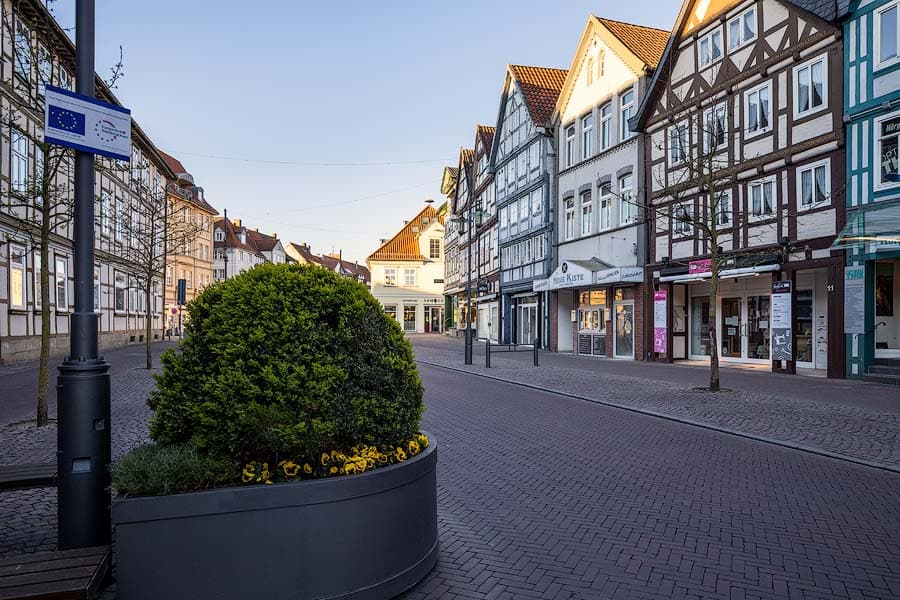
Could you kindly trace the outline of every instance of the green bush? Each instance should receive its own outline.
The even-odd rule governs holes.
[[[170,350],[162,357],[163,369],[149,403],[154,412],[150,427],[151,437],[162,446],[190,443],[210,455],[240,463],[256,460],[276,462],[283,457],[316,461],[321,453],[358,444],[392,446],[417,434],[423,407],[423,392],[410,346],[395,321],[385,316],[379,304],[364,286],[322,268],[291,265],[263,265],[204,290],[188,307],[189,317],[185,337],[177,351]]]
[[[112,484],[120,495],[162,495],[215,487],[237,482],[235,465],[228,461],[220,459],[198,452],[196,448],[188,444],[181,444],[172,446],[144,445],[133,450],[116,463],[112,471]]]

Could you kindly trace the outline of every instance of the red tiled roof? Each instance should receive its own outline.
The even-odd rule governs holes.
[[[495,131],[495,126],[477,125],[476,130],[476,136],[481,139],[482,147],[484,148],[484,152],[490,152]]]
[[[653,28],[597,17],[598,21],[602,24],[631,51],[646,64],[651,67],[656,68],[662,56],[671,32]]]
[[[509,68],[518,84],[532,119],[538,125],[544,125],[550,122],[558,97],[566,79],[567,69],[514,65],[510,65]]]
[[[183,173],[188,173],[188,172],[182,163],[176,158],[161,150],[157,149],[169,168],[177,175]],[[191,188],[191,199],[194,204],[215,215],[219,212],[215,209],[202,197],[200,195],[195,188]]]
[[[322,266],[322,262],[320,257],[312,253],[311,248],[305,244],[290,243],[289,245],[308,263]]]
[[[241,249],[252,253],[261,257],[265,258],[261,251],[255,244],[252,237],[249,235],[250,231],[244,226],[237,226],[229,219],[220,219],[214,222],[214,228],[224,229],[226,236],[224,242],[214,241],[214,247],[219,248],[224,247]],[[241,232],[245,233],[246,243],[241,242],[240,236]]]
[[[410,221],[394,236],[368,257],[367,260],[425,260],[421,253],[418,240],[421,233],[437,219],[442,225],[444,221],[444,215],[430,205],[428,205]],[[428,224],[423,223],[423,219],[428,219]]]
[[[271,251],[276,247],[279,241],[276,236],[270,236],[259,232],[255,230],[247,230],[247,235],[248,241],[252,240],[252,244],[259,250],[264,252]]]
[[[369,270],[364,266],[328,255],[324,255],[320,257],[322,266],[338,273],[343,276],[348,276],[356,278],[361,278],[366,282],[371,281]]]

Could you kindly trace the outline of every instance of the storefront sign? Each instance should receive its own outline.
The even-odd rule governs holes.
[[[663,353],[667,351],[667,290],[659,290],[654,293],[654,352]]]
[[[550,279],[542,279],[533,281],[533,291],[536,292],[545,291],[549,289]]]
[[[589,286],[592,282],[592,271],[573,262],[569,261],[565,261],[552,273],[549,279],[549,289],[556,289]]]
[[[771,330],[772,360],[793,360],[792,341],[792,287],[790,281],[777,281],[772,283],[771,318]]]
[[[844,332],[851,334],[860,334],[865,333],[865,266],[849,266],[845,268],[844,289]]]
[[[701,260],[695,260],[689,262],[689,275],[695,275],[699,274],[710,273],[712,268],[711,259],[703,259]]]
[[[593,272],[593,283],[599,285],[603,285],[622,282],[633,282],[638,283],[643,281],[644,275],[643,268],[639,267],[620,267],[616,268]]]

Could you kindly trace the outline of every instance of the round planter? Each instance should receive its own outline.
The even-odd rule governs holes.
[[[121,600],[195,599],[240,600],[263,597],[270,600],[336,598],[376,600],[392,598],[416,584],[434,567],[438,554],[436,487],[437,443],[429,434],[430,445],[422,453],[402,463],[357,475],[294,483],[227,488],[169,496],[114,499],[112,513],[115,532],[117,594]]]

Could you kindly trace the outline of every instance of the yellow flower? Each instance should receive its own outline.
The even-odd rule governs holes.
[[[303,466],[303,470],[304,474],[308,475],[312,475],[313,470],[310,464],[306,463]]]
[[[267,479],[265,482],[266,485],[271,485],[273,482],[272,481]]]
[[[420,449],[419,443],[413,439],[408,442],[408,450],[409,454],[413,456],[419,453]]]
[[[367,467],[367,468],[372,469],[375,465],[375,459],[370,457],[365,459],[365,463]]]
[[[331,457],[332,459],[336,459],[341,456],[342,456],[338,451],[334,450],[332,450],[331,453]]]
[[[397,446],[395,453],[395,455],[398,461],[402,462],[402,461],[406,460],[407,456],[405,452],[402,448],[398,447]]]
[[[296,464],[291,461],[284,462],[282,469],[287,477],[294,477],[298,474],[300,467]]]
[[[330,466],[329,473],[331,475],[333,475],[338,473],[338,469],[336,466],[332,466],[331,468]]]
[[[348,463],[344,468],[346,474],[355,474],[357,473],[357,469],[355,464],[353,463]]]
[[[423,434],[419,433],[416,437],[421,447],[424,448],[428,447],[429,443],[427,436]]]
[[[246,464],[243,470],[242,479],[243,483],[249,483],[253,481],[255,477],[255,468],[253,464]]]
[[[327,466],[328,463],[330,459],[330,457],[328,453],[323,453],[321,457],[321,462],[322,466]]]

